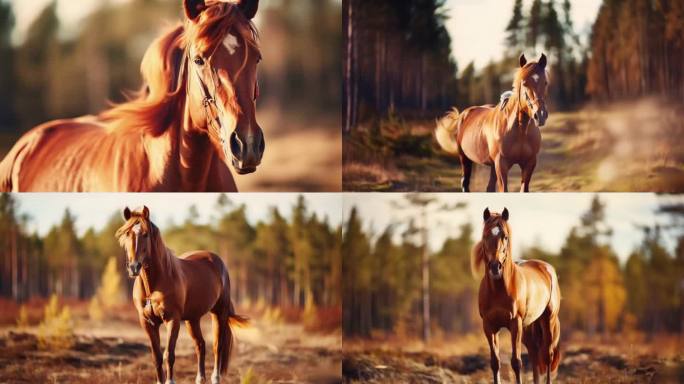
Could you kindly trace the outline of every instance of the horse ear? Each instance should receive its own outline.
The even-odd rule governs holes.
[[[522,53],[519,58],[519,63],[520,67],[522,67],[527,63],[527,59],[525,57],[524,53]]]
[[[147,220],[149,220],[149,209],[145,206],[143,206],[143,217]]]
[[[545,68],[547,64],[547,58],[545,54],[543,53],[542,53],[540,58],[538,62],[538,64],[542,67],[540,68]]]
[[[259,1],[260,0],[240,0],[238,4],[245,17],[250,20],[256,15],[258,9]]]
[[[504,208],[503,212],[502,213],[502,218],[505,220],[503,221],[508,221],[509,217],[509,213],[507,209],[508,208]]]
[[[491,215],[489,210],[488,207],[484,209],[483,216],[484,221],[487,221],[490,217]]]
[[[206,4],[204,0],[183,0],[183,5],[186,17],[190,20],[194,21],[198,18],[202,11],[203,11],[207,8]]]
[[[129,220],[131,216],[131,212],[129,208],[127,207],[126,206],[123,212],[123,217],[125,220]]]

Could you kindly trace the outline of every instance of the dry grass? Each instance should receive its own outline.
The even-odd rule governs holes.
[[[491,382],[491,372],[489,366],[489,351],[484,337],[479,334],[471,334],[461,337],[441,340],[426,346],[419,341],[390,338],[380,341],[356,340],[345,342],[343,357],[343,374],[346,382],[390,383],[395,382],[476,383]],[[620,335],[591,338],[580,334],[574,334],[562,340],[562,358],[555,383],[632,383],[655,382],[661,383],[679,382],[684,375],[684,356],[681,351],[684,340],[681,335],[660,335],[649,339],[642,335],[631,341]],[[503,331],[500,335],[501,373],[504,382],[509,382],[514,378],[510,363],[510,336]],[[531,382],[532,378],[525,351],[523,351],[525,382]]]
[[[154,372],[146,335],[137,323],[134,309],[130,303],[105,314],[104,320],[100,323],[89,320],[88,302],[70,302],[74,327],[74,343],[70,348],[44,351],[39,348],[37,334],[39,329],[35,325],[19,329],[14,326],[14,321],[0,328],[0,383],[88,383],[97,382],[142,383],[154,382]],[[250,318],[250,325],[244,328],[236,328],[234,332],[237,340],[226,381],[230,383],[241,382],[255,384],[278,383],[341,383],[341,335],[339,329],[339,319],[334,331],[317,332],[306,329],[303,324],[287,322],[285,314],[265,306],[258,308],[258,303],[254,303],[253,307],[272,317],[266,318],[248,308],[238,308]],[[177,344],[175,369],[177,382],[191,382],[196,375],[194,344],[186,331],[182,329]],[[211,372],[213,365],[211,326],[209,316],[205,316],[201,325],[207,345],[207,372]],[[166,330],[162,327],[161,336],[163,345],[166,339]],[[316,309],[320,313],[324,314],[333,309]],[[32,305],[27,305],[27,312],[32,312]],[[294,316],[294,311],[286,316]]]

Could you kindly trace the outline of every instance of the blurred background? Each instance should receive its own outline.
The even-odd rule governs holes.
[[[125,255],[113,233],[124,223],[120,213],[124,207],[148,206],[153,222],[160,227],[165,244],[177,255],[196,249],[210,250],[220,255],[228,267],[237,311],[251,318],[250,327],[236,330],[238,341],[230,374],[252,383],[291,380],[305,382],[339,382],[341,338],[341,200],[334,194],[302,195],[280,193],[255,195],[193,194],[103,194],[83,196],[76,194],[4,194],[0,197],[0,280],[0,359],[5,362],[0,369],[0,381],[58,382],[92,382],[94,377],[115,379],[124,382],[153,379],[153,367],[145,335],[139,324],[131,299],[132,282],[125,270]],[[177,361],[179,377],[194,377],[194,346],[187,333],[182,331]],[[209,315],[202,325],[208,345],[211,339]],[[37,368],[27,371],[27,363]]]
[[[466,198],[451,194],[377,194],[370,198],[364,194],[348,194],[344,201],[343,256],[343,321],[344,349],[343,372],[346,380],[367,379],[376,382],[410,382],[427,378],[440,382],[465,383],[491,379],[488,347],[477,308],[480,277],[474,278],[470,271],[470,251],[481,236],[483,210],[487,207],[494,212],[509,208],[514,259],[539,259],[549,261],[557,271],[562,297],[560,314],[562,358],[557,382],[679,382],[684,370],[684,196],[645,194],[538,194],[533,196],[470,195]],[[511,380],[509,331],[501,331],[503,379]],[[428,317],[422,314],[427,305]],[[531,380],[529,365],[526,371]]]
[[[50,120],[99,113],[111,102],[125,101],[124,92],[140,89],[141,81],[139,66],[147,46],[166,29],[183,19],[182,0],[87,0],[75,2],[64,0],[0,0],[0,153],[3,157],[19,136],[36,125]],[[259,67],[261,94],[256,115],[265,132],[268,148],[258,173],[245,177],[236,177],[240,190],[279,191],[334,191],[340,189],[341,170],[339,162],[341,147],[339,127],[340,105],[340,69],[342,37],[339,25],[341,6],[340,0],[262,0],[255,22],[260,32],[263,60]]]
[[[496,104],[504,91],[511,89],[520,53],[525,53],[528,61],[537,60],[543,51],[549,59],[550,88],[547,98],[551,118],[542,130],[543,146],[532,182],[532,191],[638,191],[681,192],[684,188],[684,144],[680,138],[684,132],[682,120],[684,91],[683,47],[684,39],[684,4],[678,0],[640,0],[627,2],[607,0],[492,0],[472,1],[450,0],[345,0],[343,14],[345,41],[343,107],[344,151],[344,190],[460,191],[460,163],[440,150],[432,138],[435,122],[454,106],[461,111],[472,105]],[[485,190],[489,170],[481,166],[475,175],[476,190]],[[516,166],[512,180],[520,175]]]

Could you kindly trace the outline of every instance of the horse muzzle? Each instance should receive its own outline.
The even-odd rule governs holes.
[[[256,132],[247,134],[242,136],[235,130],[230,137],[230,147],[232,154],[232,164],[238,174],[243,175],[255,172],[261,161],[265,148],[265,143],[263,135],[260,129]]]
[[[138,261],[131,263],[128,266],[128,272],[129,278],[135,278],[139,275],[142,268],[142,263]]]
[[[543,127],[545,124],[548,117],[548,113],[546,109],[547,108],[540,108],[535,112],[533,117],[535,121],[539,127]]]
[[[488,264],[488,272],[493,279],[497,280],[502,278],[502,267],[503,269],[502,263],[497,260],[493,260],[495,261],[490,261]]]

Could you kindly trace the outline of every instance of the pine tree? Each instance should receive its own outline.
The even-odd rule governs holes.
[[[507,48],[510,52],[509,55],[515,56],[523,47],[525,41],[524,32],[524,23],[525,21],[522,8],[523,7],[522,0],[515,0],[511,18],[505,30],[507,34],[506,38]]]

